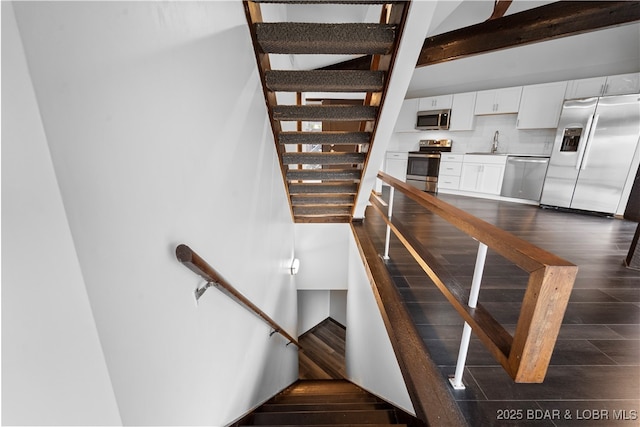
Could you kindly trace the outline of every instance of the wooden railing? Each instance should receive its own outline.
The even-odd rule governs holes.
[[[179,261],[189,269],[203,278],[209,283],[213,283],[218,289],[248,310],[259,317],[273,328],[273,332],[277,332],[293,344],[300,348],[299,342],[285,331],[283,328],[230,284],[213,268],[196,253],[186,245],[181,244],[176,247],[176,256]]]
[[[406,232],[402,224],[389,218],[380,199],[373,192],[370,201],[381,214],[387,224],[463,319],[473,330],[493,356],[517,383],[541,383],[544,379],[577,272],[577,266],[536,246],[413,187],[383,172],[379,172],[378,177],[426,209],[442,218],[460,230],[512,262],[529,274],[528,283],[523,300],[515,332],[513,336],[479,303],[475,308],[470,308],[468,294],[444,269],[438,268],[437,262],[411,234]]]

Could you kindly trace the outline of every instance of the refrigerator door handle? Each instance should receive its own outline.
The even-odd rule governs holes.
[[[591,133],[593,119],[593,115],[590,115],[586,126],[586,132],[584,136],[585,141],[584,142],[580,148],[575,166],[575,170],[580,170],[580,165],[582,161],[585,149],[589,142]]]
[[[585,152],[584,157],[581,168],[582,170],[586,169],[590,151],[591,149],[591,144],[597,125],[600,115],[598,114],[596,115],[589,133],[589,136],[587,140]]]

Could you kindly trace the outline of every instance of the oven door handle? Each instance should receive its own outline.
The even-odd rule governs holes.
[[[439,158],[442,156],[438,153],[429,153],[425,154],[419,153],[421,154],[409,154],[408,157],[411,158]]]

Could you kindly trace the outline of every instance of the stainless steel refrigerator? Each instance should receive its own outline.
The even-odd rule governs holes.
[[[626,95],[565,101],[561,115],[540,202],[541,205],[575,209],[611,214],[615,213],[621,198],[623,189],[630,173],[635,177],[635,171],[630,171],[634,154],[638,148],[640,133],[640,94]]]

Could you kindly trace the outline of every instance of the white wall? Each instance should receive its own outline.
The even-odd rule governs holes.
[[[353,236],[349,242],[349,286],[347,300],[346,359],[347,376],[349,380],[376,395],[414,415],[415,413],[394,352],[372,290],[370,282]]]
[[[330,317],[345,327],[347,324],[347,319],[346,315],[347,311],[347,301],[348,291],[344,290],[330,290],[330,308],[329,306],[330,314],[329,312]]]
[[[299,296],[298,319],[298,333],[301,335],[328,317],[330,317],[346,326],[346,290],[348,286],[348,245],[352,233],[349,224],[342,224],[320,223],[316,224],[298,223],[295,227],[295,238],[296,256],[300,261],[300,269],[298,274],[295,278]]]
[[[121,421],[76,254],[56,180],[15,20],[11,3],[2,2],[2,245],[3,251],[2,278],[2,425],[120,425]]]
[[[300,268],[296,279],[297,289],[312,290],[347,289],[347,263],[348,243],[351,232],[349,224],[339,223],[335,224],[327,223],[310,224],[298,222],[295,226],[295,238],[296,256],[300,261]]]
[[[241,2],[24,2],[13,4],[70,230],[123,423],[127,425],[223,425],[297,379],[297,350],[278,335],[269,338],[269,327],[214,289],[207,291],[197,308],[192,299],[192,290],[203,282],[175,260],[174,249],[179,242],[189,244],[228,280],[291,333],[296,335],[296,288],[288,269],[293,253],[294,233]],[[3,224],[5,230],[29,226],[26,215]],[[18,261],[5,246],[3,266]],[[3,169],[3,183],[13,181],[16,176]],[[61,303],[55,311],[66,312],[74,306]],[[28,285],[22,278],[16,278],[16,288]],[[51,173],[39,179],[51,182]],[[35,359],[44,362],[46,354]]]
[[[300,336],[329,317],[346,327],[347,325],[347,296],[348,292],[345,290],[298,290],[298,335]]]
[[[330,291],[326,290],[300,290],[298,293],[298,336],[303,334],[330,316]]]

